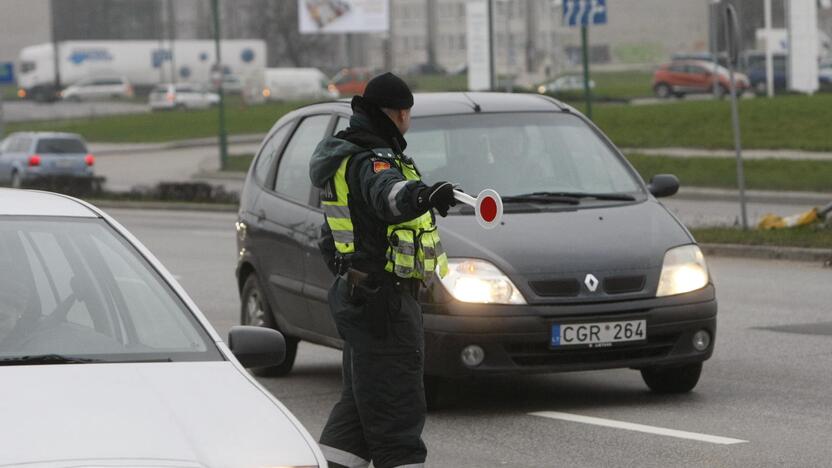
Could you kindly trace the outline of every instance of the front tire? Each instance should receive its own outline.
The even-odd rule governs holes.
[[[241,294],[241,324],[270,328],[280,331],[275,322],[273,314],[256,275],[252,272],[245,281]],[[278,365],[251,369],[252,373],[261,377],[278,377],[287,375],[291,370],[294,364],[299,340],[281,331],[284,335],[286,344],[286,352],[284,361]]]
[[[653,392],[667,394],[682,393],[686,393],[692,390],[697,384],[699,380],[703,366],[701,362],[700,363],[688,364],[680,366],[668,367],[647,368],[640,371],[643,379],[646,384]]]
[[[664,83],[658,83],[654,88],[655,95],[659,98],[663,99],[667,99],[671,96],[673,92],[672,88],[668,84]]]

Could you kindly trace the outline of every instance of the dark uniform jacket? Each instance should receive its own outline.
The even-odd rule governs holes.
[[[382,271],[386,262],[385,253],[388,245],[386,237],[387,226],[415,218],[429,210],[427,206],[419,207],[416,194],[426,186],[420,181],[407,181],[394,163],[393,158],[406,158],[402,153],[406,146],[406,142],[394,123],[378,108],[356,96],[352,102],[354,113],[350,120],[350,126],[336,135],[325,139],[317,146],[310,163],[310,176],[314,186],[322,188],[336,172],[345,157],[352,156],[346,176],[350,194],[349,205],[356,238],[356,254],[353,266],[364,271]],[[328,225],[324,222],[322,229],[324,241],[320,248],[332,269],[335,251]],[[368,150],[387,148],[393,152],[373,152]]]

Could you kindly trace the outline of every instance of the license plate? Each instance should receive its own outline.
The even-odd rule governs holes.
[[[68,168],[74,166],[74,161],[66,159],[60,159],[56,161],[55,162],[55,166],[59,168]]]
[[[632,320],[626,321],[570,324],[553,324],[551,330],[551,337],[550,346],[555,347],[581,345],[593,348],[610,346],[614,343],[642,341],[646,340],[646,320]]]

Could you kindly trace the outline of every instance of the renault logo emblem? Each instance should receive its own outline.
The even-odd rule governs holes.
[[[596,291],[599,284],[598,280],[594,275],[590,273],[591,274],[587,274],[585,278],[584,283],[590,292],[594,292]]]

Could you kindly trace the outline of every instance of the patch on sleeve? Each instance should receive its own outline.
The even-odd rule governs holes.
[[[326,183],[322,189],[320,197],[321,201],[328,202],[334,202],[338,200],[336,191],[334,178],[330,178]]]
[[[391,163],[385,160],[374,158],[372,159],[373,167],[373,172],[378,173],[385,170],[391,169]]]

